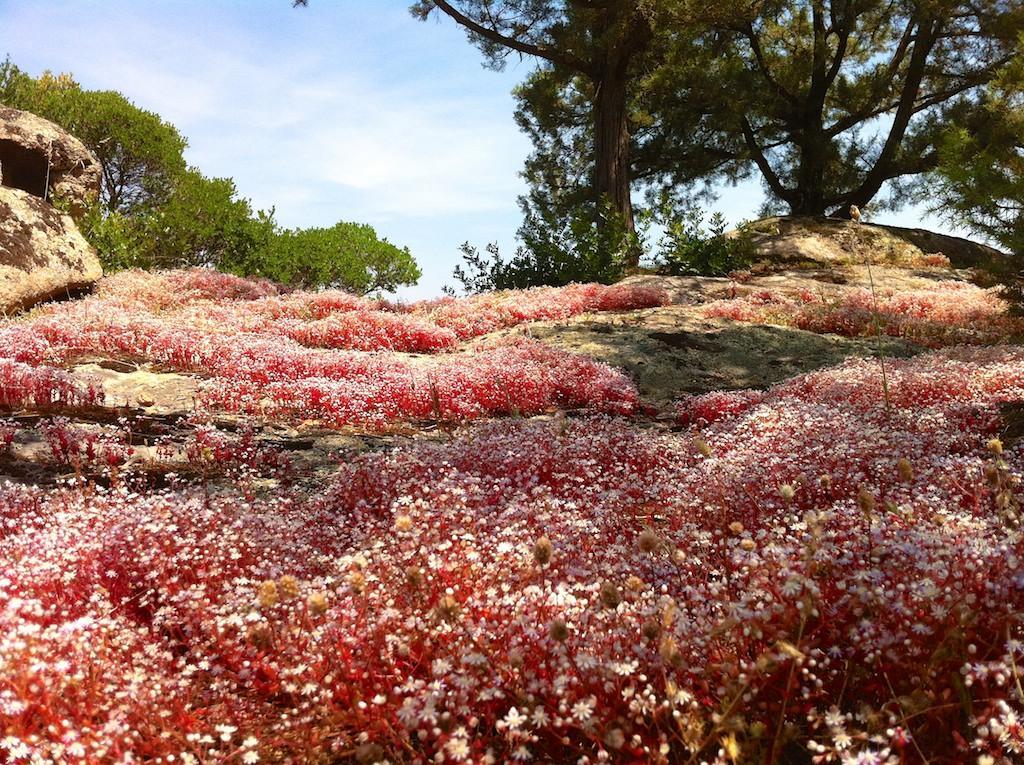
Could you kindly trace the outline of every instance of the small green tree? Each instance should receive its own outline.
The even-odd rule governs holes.
[[[422,273],[407,248],[395,246],[386,239],[381,239],[370,225],[345,222],[340,222],[331,227],[283,230],[270,238],[266,247],[253,253],[253,257],[240,261],[232,259],[225,264],[227,269],[258,274],[291,286],[304,288],[327,286],[344,289],[360,294],[381,290],[392,291],[402,285],[415,284]]]
[[[672,275],[726,276],[735,271],[747,268],[753,259],[754,248],[749,234],[741,228],[733,236],[726,233],[726,220],[720,212],[714,212],[705,223],[705,213],[698,207],[691,207],[677,212],[665,199],[659,209],[658,222],[662,224],[664,232],[659,242],[655,256],[659,271]]]

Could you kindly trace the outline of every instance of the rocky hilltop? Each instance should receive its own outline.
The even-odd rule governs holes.
[[[201,363],[176,360],[183,351],[158,354],[150,347],[162,342],[208,345],[235,325],[247,332],[285,332],[295,349],[332,347],[375,366],[364,374],[378,374],[382,357],[365,351],[387,347],[387,363],[432,381],[440,368],[487,356],[501,343],[518,342],[603,363],[633,382],[649,422],[673,421],[678,401],[708,392],[766,388],[796,375],[836,365],[851,357],[906,357],[941,345],[1001,342],[1018,330],[995,292],[974,285],[986,261],[1000,253],[956,238],[843,222],[776,219],[758,224],[759,261],[750,271],[727,278],[632,276],[620,288],[643,296],[643,308],[591,310],[521,312],[516,294],[431,303],[398,309],[331,293],[276,297],[276,288],[243,283],[232,295],[253,291],[241,302],[216,302],[206,293],[160,308],[181,282],[200,283],[204,272],[175,277],[116,276],[102,283],[97,296],[38,309],[5,328],[10,333],[26,327],[49,338],[86,332],[51,354],[61,357],[73,383],[98,393],[97,402],[62,411],[67,420],[98,429],[118,421],[131,423],[135,459],[156,463],[195,437],[195,416],[229,433],[262,422],[247,438],[286,452],[315,472],[332,470],[338,454],[439,435],[451,427],[443,395],[412,383],[412,393],[384,388],[382,396],[428,395],[439,399],[420,415],[390,415],[387,425],[368,427],[349,421],[326,422],[317,412],[324,399],[298,417],[241,417],[239,413],[202,405],[213,385],[221,402],[230,399],[239,381],[216,382]],[[6,472],[36,480],[52,471],[52,443],[23,435],[6,459]],[[304,305],[294,318],[261,325],[260,311],[286,312],[282,300]],[[39,421],[48,407],[12,407],[13,415],[28,423]],[[371,333],[399,321],[399,334],[378,341]],[[458,325],[460,311],[475,315],[472,326]],[[521,404],[495,405],[491,410],[521,412]],[[247,414],[267,412],[268,403],[255,402]],[[410,344],[410,331],[435,332]],[[436,321],[457,331],[440,337]],[[527,413],[544,413],[546,404]],[[333,302],[330,308],[309,307]]]

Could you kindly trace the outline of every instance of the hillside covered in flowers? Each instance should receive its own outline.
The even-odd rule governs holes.
[[[870,284],[761,277],[695,280],[641,279],[400,304],[332,292],[302,292],[206,270],[117,273],[83,299],[45,305],[0,327],[0,763],[202,763],[1012,763],[1024,761],[1024,557],[1020,489],[1024,408],[1023,326],[995,290],[973,285],[939,262],[899,275],[876,270]]]

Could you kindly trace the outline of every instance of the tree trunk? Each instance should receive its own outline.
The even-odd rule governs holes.
[[[612,209],[620,219],[616,224],[625,226],[627,232],[631,234],[636,230],[631,199],[630,142],[627,96],[627,66],[623,63],[615,62],[605,68],[603,74],[596,82],[597,90],[593,107],[595,168],[594,175],[594,191],[599,204],[610,202]],[[627,266],[636,267],[640,256],[639,248],[631,247],[627,255]],[[603,221],[598,225],[609,225]]]
[[[801,155],[797,176],[796,203],[791,205],[791,214],[798,215],[817,216],[825,214],[826,209],[825,188],[825,180],[827,157],[829,142],[822,129],[820,115],[810,118],[811,123],[806,129],[800,145]]]

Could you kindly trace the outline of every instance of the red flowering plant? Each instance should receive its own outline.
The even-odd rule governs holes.
[[[875,300],[869,290],[852,290],[832,299],[805,291],[795,296],[763,291],[725,300],[714,301],[705,307],[706,315],[746,322],[781,324],[815,332],[857,336],[880,334],[907,338],[931,347],[938,347],[962,343],[979,344],[996,342],[1021,335],[1024,326],[1018,318],[1010,315],[998,289],[984,289],[961,282],[938,282],[933,288],[879,292]]]
[[[126,488],[0,488],[0,667],[0,707],[6,719],[1,747],[8,760],[239,762],[281,761],[452,762],[1012,762],[1024,753],[1020,680],[1024,571],[1018,490],[1023,464],[1019,446],[999,440],[999,407],[1024,401],[1024,351],[1018,348],[954,349],[891,363],[887,408],[875,364],[864,360],[799,377],[733,404],[683,408],[693,427],[675,434],[607,415],[495,421],[465,428],[446,442],[423,441],[353,459],[317,497],[288,493],[256,499],[226,489],[134,493]]]

